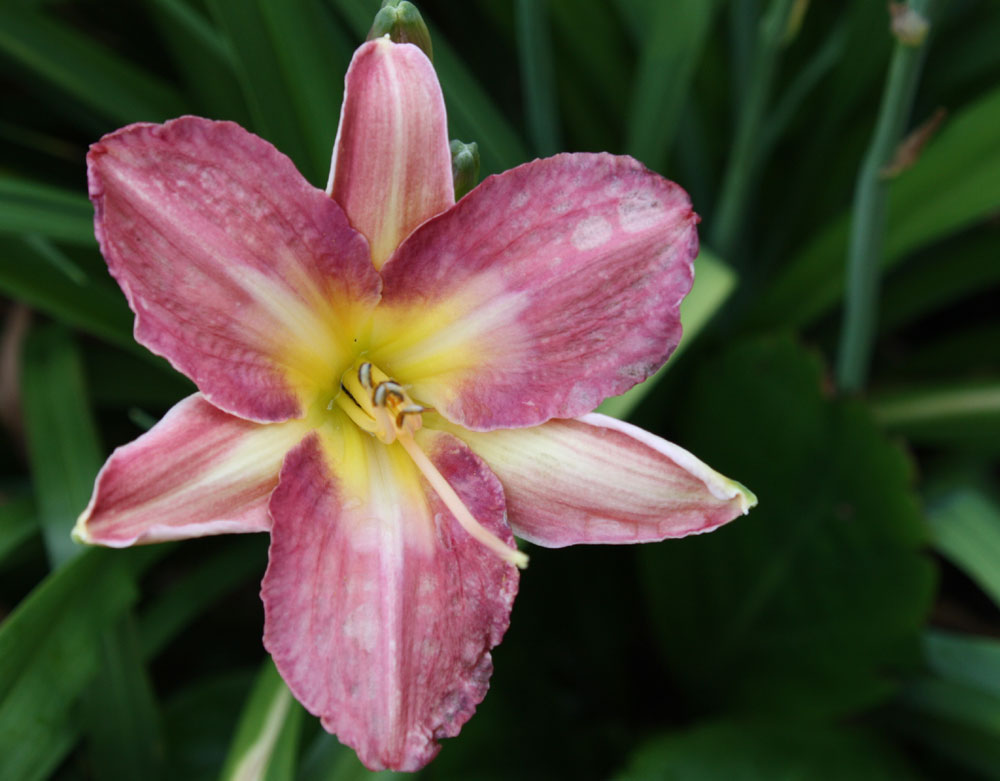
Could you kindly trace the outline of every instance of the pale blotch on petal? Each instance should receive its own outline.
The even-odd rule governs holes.
[[[573,231],[572,238],[572,245],[579,250],[590,250],[602,246],[612,237],[613,229],[610,223],[602,217],[596,215],[582,219]]]
[[[652,196],[646,191],[636,191],[625,196],[618,202],[618,211],[619,223],[623,231],[627,233],[636,233],[648,230],[654,227],[663,220],[667,210],[661,201]]]

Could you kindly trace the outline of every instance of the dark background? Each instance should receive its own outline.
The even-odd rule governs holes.
[[[688,189],[703,220],[697,315],[686,312],[686,342],[661,381],[612,410],[677,443],[756,492],[761,504],[750,515],[708,536],[632,548],[533,549],[507,636],[496,652],[491,691],[473,719],[421,775],[428,778],[858,779],[1000,777],[1000,518],[996,468],[1000,442],[1000,5],[982,0],[937,1],[913,105],[900,117],[905,134],[946,112],[912,167],[885,180],[884,271],[869,373],[861,391],[844,393],[835,371],[845,302],[857,293],[843,282],[856,180],[874,131],[895,45],[885,3],[736,0],[485,0],[418,4],[431,29],[453,137],[480,144],[483,176],[556,151],[604,150],[632,154]],[[214,778],[233,769],[281,688],[264,661],[258,583],[266,563],[266,538],[216,538],[130,551],[78,550],[67,538],[105,455],[145,430],[192,387],[131,340],[131,315],[96,250],[85,186],[86,145],[121,125],[190,113],[237,120],[290,155],[312,183],[325,185],[347,64],[379,5],[358,0],[4,0],[0,5],[0,417],[0,778]],[[356,779],[366,771],[293,703],[269,760],[266,778]]]

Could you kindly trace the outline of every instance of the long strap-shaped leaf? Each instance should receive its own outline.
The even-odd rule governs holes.
[[[1000,147],[995,130],[1000,123],[1000,88],[996,88],[948,120],[937,138],[933,139],[912,169],[904,172],[892,182],[889,194],[889,213],[883,258],[886,269],[897,265],[910,253],[987,217],[1000,207]],[[849,215],[845,213],[835,220],[796,255],[759,301],[754,313],[754,324],[774,324],[777,317],[784,325],[805,326],[840,300],[844,290],[843,255],[849,228]]]
[[[17,2],[0,3],[0,55],[71,96],[99,115],[118,124],[139,121],[159,121],[184,113],[185,101],[174,89],[155,77],[96,43],[93,39]]]
[[[25,429],[42,529],[51,564],[56,568],[83,554],[84,548],[72,542],[69,535],[77,516],[87,504],[101,462],[99,445],[85,390],[81,359],[69,333],[60,326],[47,326],[32,333],[25,345],[23,387]],[[112,779],[155,778],[162,755],[157,709],[130,615],[124,608],[79,650],[94,657],[96,678],[86,687],[82,701],[80,730],[87,735],[91,762],[100,778]],[[128,555],[117,552],[112,567],[119,569],[131,595],[133,588]],[[71,713],[75,697],[67,697],[61,706]],[[35,705],[25,704],[27,718],[36,712]],[[62,674],[58,668],[50,673],[56,678]],[[89,583],[81,589],[88,593]]]
[[[308,180],[321,186],[326,180],[337,130],[343,84],[341,76],[346,70],[351,48],[349,41],[338,29],[326,10],[315,0],[211,0],[209,7],[216,22],[232,46],[237,65],[237,70],[256,130],[294,160]]]
[[[294,777],[300,728],[305,711],[294,699],[278,673],[269,657],[262,666],[243,712],[220,777],[221,781],[291,781]]]

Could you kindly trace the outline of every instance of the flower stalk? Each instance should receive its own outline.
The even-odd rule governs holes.
[[[890,66],[873,137],[859,172],[855,190],[851,231],[848,250],[845,310],[836,370],[837,385],[843,392],[856,393],[863,389],[867,381],[877,318],[877,303],[887,217],[886,208],[888,182],[883,172],[894,156],[911,110],[926,49],[926,38],[921,38],[919,44],[905,35],[898,38]],[[928,20],[930,0],[911,0],[907,10]]]

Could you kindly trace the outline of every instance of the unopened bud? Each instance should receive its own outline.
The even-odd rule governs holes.
[[[456,139],[450,142],[450,147],[452,159],[452,167],[455,195],[456,201],[460,199],[478,184],[480,161],[478,147],[476,142],[464,143]]]
[[[383,0],[382,6],[376,15],[372,26],[367,36],[368,41],[388,35],[394,43],[410,43],[419,47],[433,61],[431,38],[428,29],[416,7],[406,0]]]
[[[927,35],[930,25],[925,17],[906,3],[889,3],[889,10],[891,19],[890,28],[893,35],[904,45],[915,47],[922,45]]]

